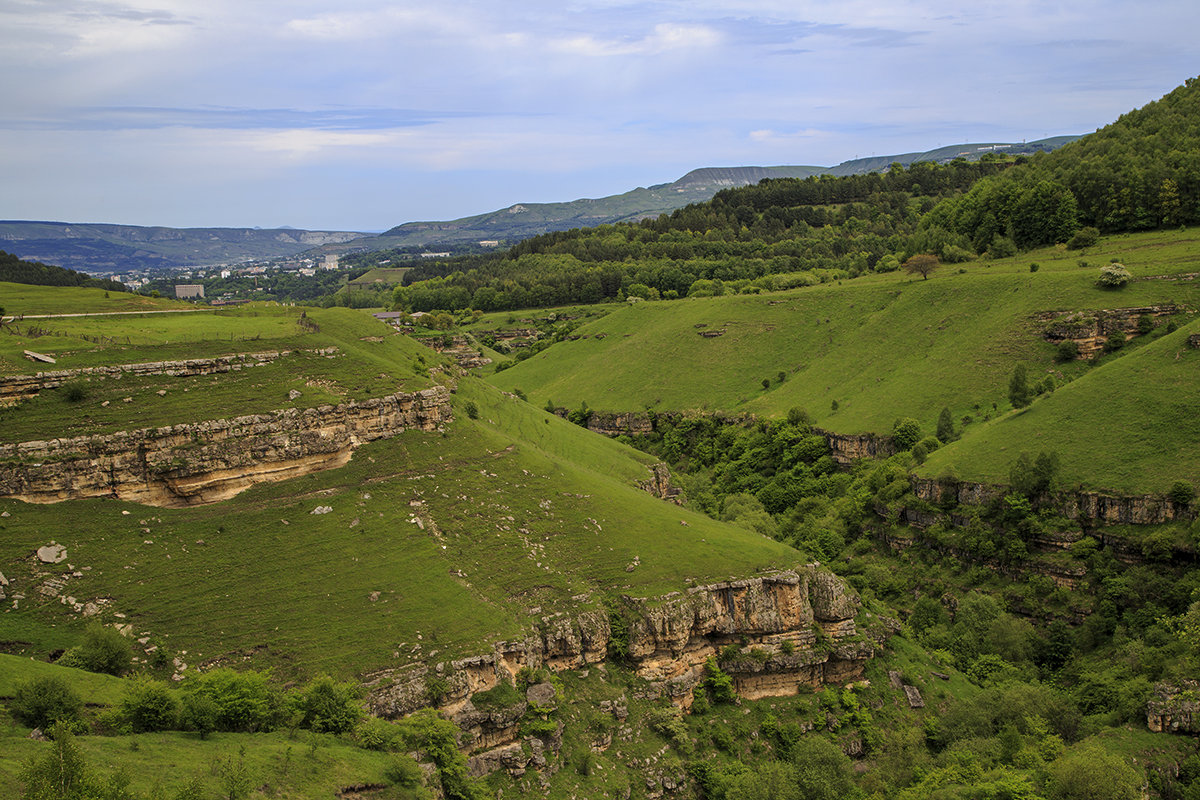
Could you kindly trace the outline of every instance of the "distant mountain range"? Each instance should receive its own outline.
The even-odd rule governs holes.
[[[606,197],[551,203],[518,203],[498,211],[449,221],[407,222],[378,235],[340,231],[308,231],[296,229],[210,228],[185,229],[123,225],[14,221],[0,221],[0,248],[24,258],[90,273],[116,273],[136,269],[208,265],[291,256],[310,251],[317,256],[398,248],[459,247],[486,241],[508,244],[546,232],[655,217],[692,203],[705,202],[721,189],[754,184],[765,178],[802,178],[818,175],[838,176],[880,171],[897,162],[905,166],[918,161],[948,162],[956,158],[975,159],[990,151],[1016,155],[1053,150],[1080,137],[1062,136],[1025,143],[988,142],[951,145],[930,151],[854,159],[833,167],[803,166],[704,168],[691,171],[677,180]]]
[[[0,221],[0,249],[30,261],[37,261],[91,274],[113,274],[132,270],[167,269],[188,266],[211,265],[290,256],[330,243],[351,241],[368,235],[360,232],[307,231],[290,228],[267,229],[247,228],[180,228],[28,221]]]

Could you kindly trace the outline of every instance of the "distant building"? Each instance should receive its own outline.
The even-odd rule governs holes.
[[[178,284],[174,286],[176,299],[202,299],[205,297],[204,286],[200,285]]]
[[[499,240],[482,240],[477,243],[482,247],[495,247],[499,246]]]
[[[232,274],[231,270],[227,269],[222,269],[219,274],[221,279],[226,279],[230,278]]]
[[[326,254],[324,258],[323,267],[324,269],[331,270],[337,269],[339,265],[339,256],[335,254]]]
[[[419,255],[423,258],[447,258],[451,256],[451,252],[424,252]]]

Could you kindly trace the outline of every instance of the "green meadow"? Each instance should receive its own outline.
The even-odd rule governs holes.
[[[487,379],[504,390],[524,390],[532,403],[617,411],[689,411],[750,413],[779,419],[795,406],[805,409],[820,426],[839,433],[890,433],[895,419],[912,416],[931,435],[943,407],[969,432],[1009,411],[1008,382],[1016,364],[1024,364],[1032,382],[1051,375],[1058,385],[1080,377],[1082,383],[1066,397],[1083,397],[1087,387],[1105,386],[1104,375],[1161,333],[1132,339],[1120,356],[1104,356],[1094,364],[1057,362],[1054,346],[1043,339],[1038,313],[1174,304],[1181,308],[1175,324],[1186,324],[1200,304],[1200,281],[1193,276],[1200,233],[1190,230],[1109,237],[1084,253],[1051,248],[1008,259],[941,266],[927,281],[894,273],[776,293],[634,304],[577,329],[580,339],[560,343]],[[1152,406],[1132,401],[1125,403],[1131,430],[1192,424],[1183,409],[1196,402],[1200,381],[1195,370],[1182,369],[1154,407],[1166,416],[1142,420]],[[1167,470],[1173,456],[1150,444],[1127,450],[1123,467],[1091,473],[1087,483],[1127,488],[1140,473]],[[1058,426],[1063,456],[1079,457],[1080,470],[1091,469],[1087,430]],[[1103,290],[1094,283],[1099,267],[1113,259],[1123,260],[1136,278],[1121,290]],[[954,463],[962,478],[996,476],[996,465],[965,456]],[[1156,394],[1160,382],[1145,375],[1137,399]],[[992,456],[1008,464],[1014,444]]]

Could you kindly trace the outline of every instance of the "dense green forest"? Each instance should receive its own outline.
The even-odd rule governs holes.
[[[0,251],[0,281],[32,285],[53,286],[72,286],[103,289],[107,291],[127,291],[126,287],[119,282],[110,280],[93,278],[87,274],[56,266],[35,262],[25,261],[5,251]]]

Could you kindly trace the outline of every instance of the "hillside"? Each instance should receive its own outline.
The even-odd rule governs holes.
[[[722,189],[756,184],[765,179],[855,175],[886,170],[895,162],[907,166],[919,162],[945,163],[957,158],[977,159],[985,152],[998,152],[1016,155],[1053,150],[1078,137],[1065,136],[1026,143],[968,143],[943,147],[928,151],[848,160],[835,166],[715,167],[695,169],[674,182],[638,188],[618,195],[554,203],[519,203],[497,211],[450,221],[410,222],[399,225],[374,238],[357,241],[350,245],[321,248],[328,252],[358,252],[410,247],[475,243],[480,240],[497,240],[510,244],[543,233],[653,218],[690,204],[704,202]]]
[[[119,273],[127,271],[221,264],[294,255],[329,242],[346,242],[365,235],[351,232],[307,231],[289,228],[275,229],[239,228],[192,228],[188,229],[111,224],[22,221],[0,221],[0,239],[5,249],[24,259],[43,262],[87,273]]]
[[[805,408],[819,426],[843,434],[889,434],[897,417],[913,417],[932,434],[941,409],[948,406],[955,421],[970,417],[976,425],[1007,407],[1007,381],[1016,364],[1024,363],[1035,381],[1052,374],[1058,382],[1077,376],[1082,365],[1057,363],[1054,346],[1042,337],[1041,313],[1175,305],[1182,323],[1200,303],[1190,255],[1199,242],[1195,229],[1184,233],[1132,235],[1103,240],[1082,259],[1095,265],[1119,258],[1141,277],[1180,275],[1178,279],[1136,280],[1118,293],[1096,288],[1097,266],[1080,268],[1078,255],[1049,248],[1012,258],[944,266],[927,280],[894,273],[776,293],[636,303],[572,331],[571,338],[495,374],[490,381],[503,389],[526,391],[532,403],[623,412],[707,411],[748,413],[780,418],[794,407]],[[1127,477],[1092,470],[1088,482],[1115,481],[1110,488],[1129,488]],[[1138,448],[1141,456],[1164,467],[1175,458],[1162,450]],[[1181,409],[1154,424],[1168,430],[1187,415]],[[1200,391],[1193,372],[1186,371],[1184,397]],[[1066,427],[1060,438],[1088,441],[1079,428]],[[1109,367],[1106,362],[1088,374],[1100,386]],[[1148,465],[1137,459],[1121,469],[1129,476]],[[963,466],[960,477],[971,478],[976,470]],[[1165,489],[1157,479],[1144,490]],[[1036,274],[1029,271],[1031,260],[1040,264]],[[481,328],[495,327],[486,317]]]

